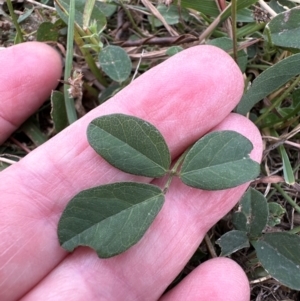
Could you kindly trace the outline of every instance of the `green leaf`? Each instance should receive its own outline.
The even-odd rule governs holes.
[[[52,107],[51,111],[51,115],[54,125],[56,132],[58,133],[69,125],[67,115],[64,99],[63,93],[58,91],[52,91],[51,96],[51,107]]]
[[[86,0],[86,1],[83,13],[83,27],[84,29],[89,27],[90,21],[91,16],[93,8],[95,5],[95,0]]]
[[[31,5],[27,5],[29,4],[25,5],[24,6],[24,11],[22,13],[18,18],[18,22],[19,24],[23,22],[31,16],[35,8],[35,6]]]
[[[220,12],[216,4],[215,0],[203,0],[199,1],[191,0],[180,0],[180,3],[181,7],[194,9],[206,15],[212,16],[214,17],[219,16]],[[248,7],[257,2],[257,0],[238,0],[237,3],[237,10],[239,10],[243,8]],[[229,11],[225,14],[224,19],[230,16],[231,12]],[[174,2],[178,4],[178,0]]]
[[[116,94],[122,89],[122,85],[116,82],[113,82],[99,94],[98,99],[99,104],[101,104],[105,102],[107,100],[112,97]]]
[[[42,41],[40,42],[47,41],[57,41],[59,34],[58,29],[56,25],[50,22],[43,22],[39,27],[37,31],[37,41]]]
[[[233,230],[226,233],[219,238],[216,242],[221,248],[221,252],[220,256],[228,256],[233,253],[239,250],[250,246],[246,231]]]
[[[236,111],[239,113],[244,115],[251,110],[252,107],[258,102],[285,84],[295,76],[300,74],[300,70],[299,66],[300,62],[300,54],[296,54],[289,57],[279,62],[266,70],[259,75],[253,82],[251,86],[244,94],[240,102],[237,107]]]
[[[268,203],[269,213],[268,226],[273,227],[281,223],[281,220],[284,215],[286,212],[285,208],[284,208],[279,204],[274,202],[270,202]]]
[[[278,232],[274,233],[270,233],[266,234],[258,241],[251,243],[254,245],[258,258],[262,265],[267,271],[270,275],[283,284],[291,289],[300,290],[300,237],[297,235],[284,232]]]
[[[96,21],[97,28],[97,32],[101,32],[106,26],[106,18],[104,14],[101,9],[101,5],[97,1],[94,6],[90,17],[90,24],[94,21]],[[83,25],[83,21],[84,9],[86,4],[86,0],[76,0],[75,3],[75,21],[82,29]],[[67,24],[68,24],[68,15],[65,14],[55,2],[55,7],[58,14],[61,19]],[[70,1],[72,0],[61,0],[58,2],[62,5],[66,12],[70,12]]]
[[[287,0],[271,0],[268,4],[275,12],[279,14],[280,13],[286,11],[286,8],[292,8],[296,6],[297,4],[291,1]]]
[[[233,43],[232,39],[225,37],[220,37],[222,38],[218,38],[208,41],[208,43],[206,44],[213,45],[222,49],[225,51],[228,51],[233,49]],[[245,72],[247,64],[248,57],[244,50],[241,50],[237,52],[237,62],[242,72]]]
[[[157,5],[157,10],[158,10],[165,20],[167,24],[172,25],[178,24],[180,20],[180,17],[178,7],[174,5],[167,6],[162,4]],[[151,16],[148,17],[151,23],[151,19],[153,19],[153,23],[155,27],[158,27],[163,25],[161,21],[151,15]],[[181,11],[181,17],[182,17],[184,21],[188,21],[189,17],[189,13],[184,7]]]
[[[46,136],[42,131],[39,126],[39,125],[33,117],[32,117],[25,121],[19,129],[20,131],[24,132],[35,145],[38,146],[42,145],[43,143],[47,141],[47,137]]]
[[[109,163],[119,169],[128,173],[133,174],[150,177],[161,177],[166,173],[170,166],[171,159],[168,147],[163,137],[155,127],[149,123],[136,117],[119,114],[113,114],[111,115],[103,116],[95,119],[89,124],[87,132],[88,141],[98,154],[102,156]]]
[[[237,14],[237,22],[249,23],[254,22],[253,11],[249,9],[245,8],[244,8],[240,10],[239,11]]]
[[[180,46],[172,46],[166,50],[166,54],[169,56],[172,56],[182,51],[184,49]]]
[[[99,59],[100,65],[103,71],[113,80],[118,82],[122,82],[126,80],[129,76],[131,72],[132,66],[131,60],[125,50],[119,46],[115,46],[109,45],[102,49],[99,55]]]
[[[117,5],[111,3],[107,3],[98,1],[96,4],[99,10],[108,18],[112,16],[116,11],[117,9]]]
[[[94,249],[97,253],[99,257],[106,258],[122,253],[139,241],[151,224],[162,207],[164,202],[164,196],[162,191],[158,187],[147,184],[127,182],[104,185],[83,191],[78,194],[69,202],[60,219],[58,226],[58,233],[59,241],[62,247],[69,251],[73,251],[77,246],[88,246]]]
[[[234,187],[251,180],[255,179],[259,173],[260,169],[259,164],[249,158],[249,154],[253,148],[252,144],[247,138],[236,132],[232,131],[221,131],[211,133],[205,136],[196,142],[185,157],[180,174],[181,179],[186,185],[202,189],[211,190],[219,190]]]
[[[233,223],[236,229],[240,230],[245,231],[252,237],[257,237],[261,235],[268,222],[268,206],[266,198],[259,192],[253,188],[249,188],[240,201],[239,212],[233,214]]]
[[[201,12],[206,15],[214,16],[214,17],[218,15],[219,13],[218,7],[217,6],[214,0],[203,0],[199,1],[191,0],[180,0],[180,5],[181,7],[186,8],[194,9],[195,10]],[[173,2],[178,3],[179,1],[177,0]]]
[[[265,37],[267,41],[269,38],[269,43],[276,46],[288,48],[300,49],[300,20],[299,16],[300,10],[300,6],[294,8],[287,11],[281,13],[274,17],[266,26],[265,31]]]
[[[295,180],[293,168],[292,167],[287,153],[284,146],[283,145],[279,145],[278,149],[282,159],[283,168],[284,178],[286,183],[290,185],[294,185],[295,184]]]

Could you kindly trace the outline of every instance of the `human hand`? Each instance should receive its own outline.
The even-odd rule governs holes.
[[[238,68],[230,57],[219,49],[209,46],[199,46],[184,51],[144,74],[110,100],[92,111],[52,139],[29,154],[19,162],[0,173],[1,208],[0,215],[1,242],[0,247],[0,300],[6,301],[17,300],[79,300],[123,300],[151,300],[170,301],[185,300],[244,301],[249,300],[249,286],[246,276],[240,267],[230,259],[218,258],[207,261],[192,272],[177,286],[162,296],[166,288],[178,274],[195,251],[207,231],[234,206],[247,188],[247,184],[231,189],[220,191],[204,191],[188,187],[179,181],[173,180],[162,209],[142,239],[126,252],[110,259],[99,259],[93,250],[86,248],[78,248],[70,255],[59,246],[56,230],[59,218],[68,201],[81,190],[112,182],[138,180],[147,183],[148,179],[123,173],[114,168],[97,155],[88,144],[86,137],[86,129],[89,122],[100,115],[119,113],[133,115],[151,122],[163,135],[171,151],[173,159],[180,155],[189,145],[211,130],[234,130],[249,138],[255,147],[250,156],[258,162],[261,158],[262,146],[260,134],[254,125],[241,115],[229,114],[239,101],[243,91],[243,78]],[[2,142],[31,114],[38,108],[56,85],[61,73],[60,59],[57,53],[46,45],[31,42],[15,46],[0,52],[0,64],[2,68],[0,76],[0,138]]]

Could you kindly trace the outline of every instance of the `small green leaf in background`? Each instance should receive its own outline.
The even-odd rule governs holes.
[[[119,169],[128,173],[149,177],[161,177],[166,173],[170,166],[170,153],[167,145],[163,137],[155,127],[149,123],[143,120],[133,116],[129,116],[121,114],[113,114],[100,117],[95,119],[89,124],[87,132],[88,141],[95,151],[100,155],[108,162]]]
[[[147,230],[162,207],[164,202],[164,196],[162,191],[158,187],[147,184],[127,182],[123,182],[100,186],[83,191],[78,194],[69,202],[60,219],[58,227],[58,235],[61,246],[67,250],[72,251],[79,246],[88,246],[94,249],[97,253],[99,257],[106,258],[122,253],[139,241]]]
[[[216,242],[221,248],[221,252],[220,256],[228,256],[237,251],[241,249],[246,248],[250,246],[246,231],[233,230],[226,233],[219,238]]]
[[[271,0],[268,4],[275,12],[279,14],[280,13],[286,11],[286,8],[292,8],[296,6],[297,5],[296,3],[289,0]]]
[[[206,44],[213,45],[222,49],[225,51],[228,51],[233,49],[233,43],[232,39],[225,37],[220,37],[222,38],[218,38],[208,41],[208,43]],[[248,57],[244,50],[241,50],[237,52],[237,62],[242,72],[245,72],[247,64],[248,58]]]
[[[182,51],[184,49],[180,46],[173,46],[169,47],[166,51],[166,53],[168,56],[172,56]]]
[[[11,165],[4,162],[0,161],[0,171],[2,171],[8,167]]]
[[[285,182],[290,185],[294,185],[295,184],[295,180],[293,168],[292,168],[290,160],[285,148],[283,145],[279,145],[278,148],[278,150],[282,160],[283,171],[284,177]],[[275,137],[279,137],[278,132],[273,129],[271,129],[271,134]]]
[[[285,208],[284,208],[279,204],[274,202],[270,202],[268,203],[269,215],[268,222],[268,226],[273,227],[281,223],[281,220],[286,212]]]
[[[96,21],[97,31],[97,32],[101,32],[106,26],[106,18],[104,14],[101,9],[102,5],[99,4],[99,2],[96,2],[93,8],[90,18],[90,22],[92,22]],[[75,0],[75,22],[81,27],[83,27],[83,21],[84,9],[86,4],[86,0]],[[68,24],[68,17],[59,7],[55,2],[55,7],[58,14],[61,19],[67,24]],[[59,0],[59,2],[68,13],[70,10],[70,1],[72,0]]]
[[[157,9],[163,17],[167,23],[167,24],[172,25],[178,24],[180,20],[180,17],[178,7],[174,5],[167,6],[163,4],[159,4],[157,7]],[[181,12],[181,18],[182,16],[183,20],[188,21],[189,17],[189,14],[187,10],[186,9],[182,9]],[[156,18],[154,18],[153,22],[155,27],[158,27],[163,25],[160,20],[159,20]],[[151,16],[147,17],[150,19],[153,18],[152,14]]]
[[[266,198],[258,191],[252,188],[249,188],[242,198],[240,202],[239,208],[239,212],[234,213],[233,218],[233,223],[236,229],[246,231],[249,235],[253,237],[257,237],[261,235],[268,222],[268,206]]]
[[[265,39],[268,40],[270,44],[275,45],[280,47],[289,48],[300,49],[300,20],[299,16],[300,12],[300,8],[299,6],[279,14],[270,21],[267,25],[265,29],[266,30],[265,35]]]
[[[300,54],[296,54],[282,60],[276,64],[266,70],[256,77],[251,86],[244,94],[240,102],[237,107],[236,111],[243,115],[247,114],[255,104],[285,84],[295,76],[300,75]]]
[[[32,15],[33,12],[35,8],[33,5],[26,4],[28,5],[25,5],[24,10],[20,16],[18,18],[18,22],[19,24],[23,22]]]
[[[295,179],[293,169],[290,162],[289,157],[283,145],[279,145],[278,149],[281,156],[283,168],[284,179],[286,183],[290,185],[294,185],[295,183]]]
[[[244,9],[240,9],[237,14],[237,22],[249,23],[254,22],[254,18],[252,10],[251,10],[247,8],[242,8]]]
[[[84,30],[88,28],[90,23],[91,17],[92,12],[95,5],[95,0],[86,0],[86,1],[83,13],[83,28]]]
[[[219,16],[220,12],[217,5],[215,0],[203,0],[199,1],[191,0],[175,0],[174,3],[179,3],[180,1],[180,6],[184,8],[191,9],[193,9],[204,14],[205,15],[213,16],[214,17]],[[257,0],[241,0],[237,1],[237,9],[238,11],[244,8],[248,7],[257,2]],[[231,13],[230,10],[223,16],[222,20],[223,20],[229,17]]]
[[[220,131],[208,134],[196,142],[187,154],[182,165],[180,176],[181,179],[186,185],[207,190],[219,190],[234,187],[254,179],[259,175],[260,167],[258,163],[249,158],[249,154],[253,147],[252,143],[245,137],[238,133],[233,131]]]
[[[43,144],[43,143],[47,141],[47,137],[46,136],[41,130],[39,127],[39,125],[33,117],[32,117],[25,121],[19,129],[21,131],[37,146],[39,146]]]
[[[57,41],[59,34],[58,30],[56,25],[50,22],[43,22],[39,27],[37,31],[37,41],[42,41],[40,42],[47,41]]]
[[[52,91],[51,96],[51,107],[52,107],[51,111],[51,115],[54,125],[56,132],[58,133],[69,125],[67,115],[64,99],[64,94],[58,91]]]
[[[215,17],[219,15],[219,13],[220,13],[215,1],[209,0],[203,0],[199,1],[191,0],[175,0],[174,3],[176,3],[180,2],[180,6],[184,8],[193,9],[202,13],[206,15],[214,16]]]
[[[99,55],[99,59],[100,65],[103,71],[113,80],[120,82],[124,82],[129,76],[131,72],[132,66],[131,60],[126,52],[122,47],[109,45],[102,49]]]
[[[277,280],[291,289],[300,290],[300,237],[297,235],[284,232],[278,232],[274,233],[270,233],[266,234],[259,240],[255,242],[252,242],[255,248],[258,258],[262,265],[269,274]]]
[[[122,85],[116,82],[112,82],[109,86],[102,91],[98,96],[98,100],[99,104],[101,104],[105,102],[107,100],[112,97],[122,89]]]

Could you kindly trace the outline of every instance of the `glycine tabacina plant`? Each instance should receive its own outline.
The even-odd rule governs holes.
[[[104,185],[81,191],[67,205],[60,219],[58,226],[58,235],[61,246],[68,251],[72,251],[79,246],[88,246],[94,249],[100,258],[107,258],[122,253],[135,244],[141,239],[163,206],[165,197],[173,177],[178,177],[187,185],[198,189],[219,190],[234,187],[256,178],[260,170],[260,165],[248,156],[253,147],[251,142],[245,137],[234,131],[222,131],[209,133],[200,139],[185,152],[171,168],[171,158],[169,149],[161,133],[150,123],[136,117],[120,114],[111,114],[94,119],[88,126],[87,135],[91,147],[109,163],[120,170],[132,174],[152,178],[159,178],[167,175],[165,187],[161,188],[150,184],[135,182],[120,182]]]

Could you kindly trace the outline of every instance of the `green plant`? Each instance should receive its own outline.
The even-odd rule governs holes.
[[[254,189],[250,188],[241,199],[239,209],[233,216],[233,223],[236,229],[225,233],[217,242],[222,249],[221,256],[228,256],[241,249],[250,246],[250,243],[254,247],[257,257],[264,268],[271,276],[290,288],[300,290],[300,238],[297,234],[285,232],[262,233],[267,225],[272,225],[274,216],[274,212],[281,212],[281,216],[284,212],[281,207],[274,211],[274,205],[270,208],[265,198],[261,193]]]
[[[51,121],[47,126],[52,129],[46,131],[40,121],[45,119],[44,112],[49,104],[44,106],[35,116],[27,120],[19,130],[27,138],[17,147],[13,142],[1,146],[0,171],[27,154],[28,147],[23,150],[21,144],[36,147],[48,140],[54,131],[58,132],[64,129],[73,120],[68,120],[68,116],[74,113],[74,105],[67,92],[70,87],[68,83],[71,73],[71,62],[76,60],[76,67],[87,67],[95,78],[84,77],[82,87],[84,94],[83,104],[88,110],[107,100],[132,80],[168,56],[194,45],[196,41],[217,46],[232,55],[237,62],[246,79],[244,95],[236,110],[239,114],[248,115],[254,121],[261,131],[265,145],[265,149],[262,164],[262,177],[252,186],[264,192],[268,200],[269,216],[267,225],[256,238],[246,228],[241,235],[249,246],[253,240],[260,240],[271,232],[292,233],[300,235],[299,221],[292,216],[299,214],[299,203],[296,198],[299,191],[299,126],[300,94],[299,83],[300,65],[299,54],[300,44],[299,5],[298,1],[278,0],[263,1],[251,0],[239,0],[231,2],[222,0],[175,0],[169,5],[162,4],[172,1],[151,1],[160,14],[161,18],[147,6],[150,1],[126,1],[110,0],[106,1],[82,0],[74,0],[75,8],[69,0],[55,0],[55,13],[50,1],[44,0],[39,2],[49,5],[46,14],[38,4],[20,4],[7,0],[9,16],[4,13],[0,4],[0,19],[9,22],[10,26],[6,37],[9,43],[20,42],[30,37],[39,41],[58,42],[64,44],[66,28],[73,24],[68,16],[75,17],[74,36],[68,35],[69,40],[66,64],[68,70],[63,78],[67,85],[62,92],[54,91],[51,99],[52,115],[47,118]],[[242,265],[251,280],[262,281],[261,272],[254,275],[250,272],[260,265],[258,254],[252,247],[232,255]],[[256,281],[252,288],[253,300],[264,293],[265,287],[271,290],[275,299],[281,300],[284,293],[286,299],[296,299],[295,292],[289,293],[284,289],[272,290],[275,281],[264,282],[259,288]],[[219,237],[218,232],[223,233],[228,230],[222,221],[215,226],[219,231],[214,232],[214,228],[208,233],[213,243]],[[127,64],[126,71],[116,64],[125,52],[133,64]],[[31,15],[35,16],[36,33],[25,26],[24,19],[29,20]],[[293,269],[281,262],[286,268],[287,278],[294,277],[292,273]],[[18,19],[10,2],[23,13]],[[238,246],[238,236],[232,236],[231,245]],[[251,257],[249,265],[245,264],[243,260],[245,253],[247,258]],[[75,54],[70,51],[72,42],[76,43]],[[199,261],[192,257],[193,266],[199,265]],[[287,280],[281,279],[282,283],[289,285]],[[251,228],[258,220],[253,219]],[[199,248],[205,248],[204,242]],[[82,60],[78,61],[78,53]],[[269,273],[263,271],[263,276]],[[114,51],[118,47],[118,54]],[[121,15],[121,24],[118,20]],[[233,24],[235,18],[237,23]]]
[[[89,124],[87,132],[88,141],[95,151],[113,166],[127,173],[146,177],[157,178],[167,175],[165,187],[161,188],[150,184],[131,182],[123,182],[104,185],[83,191],[76,195],[69,203],[63,213],[59,222],[58,229],[59,240],[62,247],[69,251],[73,251],[79,245],[88,246],[96,250],[99,257],[111,257],[125,251],[140,240],[164,204],[164,196],[168,190],[173,177],[178,177],[188,186],[209,190],[219,190],[237,186],[253,179],[259,174],[260,168],[258,163],[249,158],[249,154],[252,149],[252,143],[238,132],[228,131],[212,132],[200,139],[192,146],[170,167],[171,159],[168,147],[163,137],[155,127],[146,121],[135,117],[119,114],[98,117]]]

